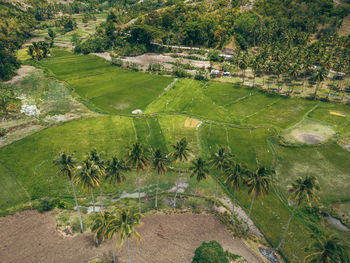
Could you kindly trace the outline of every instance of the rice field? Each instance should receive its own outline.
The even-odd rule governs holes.
[[[0,206],[5,209],[46,196],[70,197],[70,189],[66,179],[58,177],[51,161],[63,150],[74,153],[78,160],[82,160],[88,151],[95,148],[109,158],[114,155],[124,156],[128,147],[134,142],[139,141],[152,151],[158,147],[168,154],[172,151],[172,145],[185,136],[191,150],[189,161],[198,156],[207,158],[220,146],[228,147],[237,161],[245,164],[249,169],[254,170],[259,164],[276,170],[276,184],[269,195],[256,201],[252,214],[253,220],[273,246],[277,245],[290,212],[287,200],[288,195],[287,186],[299,176],[315,175],[320,183],[321,204],[325,206],[336,203],[348,204],[349,200],[350,128],[350,107],[346,105],[328,103],[268,94],[259,90],[234,84],[211,81],[201,82],[190,79],[179,79],[171,89],[165,89],[172,82],[174,78],[123,70],[113,66],[101,58],[89,56],[74,55],[66,51],[55,50],[53,57],[44,60],[39,64],[44,70],[72,89],[75,96],[90,108],[102,114],[98,117],[78,120],[49,128],[0,149],[0,177],[7,183],[0,185]],[[322,221],[306,209],[298,209],[291,225],[291,230],[282,251],[290,262],[300,262],[304,254],[303,248],[310,241],[309,234],[323,228]],[[199,191],[210,196],[215,192],[215,181],[211,177],[199,185]],[[169,189],[174,185],[176,172],[172,171],[161,179],[161,189]],[[250,198],[244,188],[237,194],[239,203],[245,210],[249,210]],[[142,185],[146,189],[154,189],[154,174],[150,171],[143,175]],[[134,192],[135,174],[131,173],[122,189],[129,192]],[[318,136],[325,136],[324,140],[310,143],[294,140],[296,135],[309,140]],[[115,194],[117,189],[107,183],[103,188],[106,193]],[[196,183],[186,175],[186,179],[190,186],[186,191],[191,192]],[[141,116],[132,116],[131,111],[139,108],[146,114]],[[226,188],[222,187],[221,192],[231,194]],[[85,195],[79,189],[79,195]],[[188,168],[189,162],[183,167]]]

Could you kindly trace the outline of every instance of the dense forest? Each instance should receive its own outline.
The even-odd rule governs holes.
[[[338,37],[337,32],[342,23],[344,17],[350,13],[350,4],[345,2],[339,6],[330,0],[299,1],[283,0],[264,1],[258,0],[253,5],[243,0],[233,1],[223,0],[212,2],[202,1],[187,3],[175,0],[169,1],[158,0],[132,1],[77,0],[70,2],[50,2],[31,0],[24,3],[15,5],[0,2],[1,20],[0,44],[1,60],[0,78],[5,80],[13,76],[19,64],[14,53],[30,35],[34,28],[40,25],[42,20],[54,20],[68,31],[74,28],[74,21],[68,17],[73,14],[84,13],[88,22],[92,13],[109,12],[106,21],[97,28],[96,32],[84,40],[76,39],[74,52],[81,53],[101,52],[113,49],[120,55],[135,55],[155,50],[153,43],[168,45],[182,45],[206,48],[222,49],[229,44],[235,47],[236,57],[230,62],[241,68],[250,67],[257,70],[280,75],[287,71],[295,71],[295,75],[308,74],[312,66],[319,66],[324,71],[328,69],[349,71],[349,36]]]

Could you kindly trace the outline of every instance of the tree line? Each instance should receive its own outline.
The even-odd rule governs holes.
[[[147,169],[151,169],[155,172],[156,190],[154,209],[158,209],[159,178],[167,173],[170,163],[177,163],[176,188],[172,204],[175,210],[179,187],[180,177],[183,172],[183,165],[188,161],[191,150],[186,139],[182,138],[172,146],[172,152],[167,154],[159,149],[152,152],[138,142],[129,147],[125,159],[114,156],[107,160],[103,160],[100,153],[95,150],[91,151],[82,162],[78,163],[72,155],[63,152],[52,163],[58,167],[58,174],[67,177],[70,181],[80,222],[81,234],[84,228],[74,185],[80,185],[83,191],[90,191],[93,207],[94,222],[92,229],[95,234],[96,245],[106,239],[111,240],[115,235],[117,239],[117,244],[122,245],[127,241],[128,255],[128,262],[130,262],[129,238],[135,236],[138,241],[141,237],[135,229],[140,223],[140,218],[142,217],[140,187],[140,177]],[[244,224],[243,235],[248,234],[248,225],[255,200],[268,194],[275,183],[275,171],[262,166],[253,171],[249,170],[244,164],[239,163],[234,160],[234,156],[226,147],[220,147],[207,159],[200,157],[191,160],[189,168],[190,177],[195,179],[194,196],[196,201],[198,183],[206,179],[210,172],[214,172],[215,184],[215,195],[213,203],[213,210],[216,206],[219,181],[223,181],[225,185],[233,194],[231,217],[231,225],[234,221],[236,201],[236,192],[241,190],[244,185],[252,199],[247,218]],[[102,187],[103,182],[107,182],[118,187],[119,196],[121,201],[120,183],[127,181],[126,174],[133,170],[137,175],[138,207],[137,213],[133,208],[120,208],[109,210],[104,210]],[[325,233],[321,235],[314,235],[314,241],[307,249],[311,253],[305,258],[305,262],[347,262],[349,255],[347,248],[338,237],[332,234]],[[283,245],[292,219],[297,208],[305,205],[310,206],[318,201],[319,184],[314,176],[298,177],[289,188],[289,201],[292,205],[292,210],[276,250],[279,251]],[[100,211],[96,213],[93,189],[100,188]],[[114,244],[112,242],[113,261],[115,262]]]

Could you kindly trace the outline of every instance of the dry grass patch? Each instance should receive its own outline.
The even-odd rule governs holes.
[[[330,111],[330,114],[336,116],[342,117],[346,117],[346,115],[342,114],[342,113]]]
[[[198,127],[201,123],[201,121],[194,119],[190,118],[186,118],[185,122],[184,127],[188,127],[193,128]]]
[[[292,143],[310,144],[311,145],[323,143],[329,140],[335,133],[331,126],[320,123],[315,121],[309,120],[304,120],[296,126],[291,128],[287,130],[283,137],[287,142]]]
[[[346,16],[343,20],[343,23],[339,30],[339,34],[340,36],[344,36],[350,34],[350,15]]]

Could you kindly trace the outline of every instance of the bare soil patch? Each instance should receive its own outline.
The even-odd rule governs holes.
[[[190,262],[194,254],[194,250],[204,241],[216,240],[222,244],[224,248],[247,259],[248,262],[263,262],[263,260],[251,250],[238,238],[232,236],[226,229],[213,215],[195,214],[175,214],[171,215],[156,215],[143,218],[142,223],[138,230],[142,238],[139,244],[133,238],[130,243],[132,262]],[[56,229],[54,217],[50,213],[40,214],[36,211],[25,211],[15,215],[0,218],[0,261],[9,263],[20,262],[24,263],[83,262],[97,258],[111,258],[110,251],[110,245],[107,241],[96,249],[94,246],[92,233],[72,236],[65,236]],[[117,262],[127,262],[127,250],[126,246],[116,250]]]
[[[169,56],[158,54],[151,53],[147,53],[142,55],[134,57],[127,57],[122,60],[129,62],[136,63],[140,65],[145,69],[147,69],[149,65],[149,64],[153,64],[158,63],[163,64],[167,68],[171,68],[172,66],[171,64],[167,64],[167,62],[175,62],[179,59]],[[210,65],[209,61],[202,61],[196,60],[182,59],[182,63],[189,63],[196,67],[201,68],[205,67],[206,68],[210,66]]]
[[[173,65],[168,63],[169,62],[175,63],[176,61],[180,59],[180,58],[175,58],[167,55],[163,55],[154,53],[147,53],[142,55],[133,57],[128,57],[121,59],[125,62],[135,63],[141,66],[143,70],[147,70],[149,65],[158,63],[164,65],[164,67],[169,69],[173,67]],[[181,62],[185,64],[189,63],[198,68],[206,68],[210,66],[210,65],[209,61],[205,61],[195,60],[185,59],[181,58]],[[90,53],[90,55],[94,55],[105,59],[108,61],[111,61],[111,57],[109,53],[107,52],[103,52],[105,53]]]
[[[287,131],[283,137],[289,142],[294,143],[300,143],[313,145],[323,143],[330,139],[335,133],[333,129],[329,126],[316,122],[305,120],[293,128]]]

